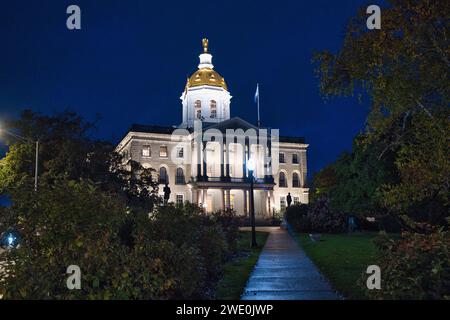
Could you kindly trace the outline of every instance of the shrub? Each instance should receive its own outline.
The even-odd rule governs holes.
[[[370,298],[383,299],[450,299],[450,241],[449,232],[439,231],[430,234],[402,233],[401,239],[397,240],[391,239],[384,233],[375,241],[380,250],[381,286],[381,290],[370,290],[368,294]]]
[[[196,298],[209,298],[215,283],[221,275],[223,263],[231,255],[233,248],[236,248],[239,220],[232,211],[226,212],[218,212],[212,215],[207,215],[199,207],[192,204],[186,204],[182,207],[168,206],[160,207],[158,211],[153,214],[151,221],[145,233],[147,237],[161,241],[164,240],[173,243],[177,246],[189,246],[198,250],[197,254],[201,265],[202,279],[196,291]]]
[[[331,211],[328,198],[322,197],[313,204],[309,205],[301,205],[289,207],[286,213],[286,217],[289,223],[299,232],[310,232],[337,233],[345,231],[346,223],[345,215],[339,212]]]
[[[231,210],[226,210],[224,211],[218,211],[213,214],[212,218],[215,222],[219,223],[225,235],[229,248],[230,254],[234,253],[237,249],[237,241],[239,233],[239,228],[243,223],[243,218],[237,216],[235,211]]]
[[[310,221],[308,217],[308,214],[309,206],[305,204],[301,204],[297,205],[294,205],[289,207],[286,211],[286,219],[291,225],[294,229],[300,232],[308,232],[311,230],[311,226]]]
[[[46,185],[40,189],[38,193],[24,189],[23,195],[18,194],[12,206],[0,218],[0,226],[11,227],[20,233],[22,242],[18,248],[5,251],[0,259],[9,265],[3,270],[7,276],[0,285],[0,289],[5,298],[22,299],[34,299],[77,298],[82,294],[87,298],[98,296],[104,285],[108,286],[110,291],[118,291],[108,281],[118,270],[122,257],[126,255],[125,247],[119,245],[116,236],[125,216],[125,208],[119,199],[99,191],[90,182],[56,181],[51,185]],[[72,264],[80,266],[82,273],[82,290],[68,290],[66,286],[66,268]],[[4,277],[0,273],[0,279]]]
[[[355,216],[357,225],[360,230],[373,231],[377,232],[378,231],[384,231],[390,233],[399,233],[402,228],[398,220],[393,216],[388,214],[378,215],[369,215],[373,218],[370,222],[367,215],[359,214]]]
[[[207,289],[211,289],[214,283],[218,280],[221,273],[223,264],[226,260],[229,254],[229,249],[226,237],[220,225],[215,223],[210,219],[205,217],[205,222],[198,231],[198,241],[195,245],[199,248],[199,254],[203,260],[203,265],[206,273]]]
[[[344,214],[340,212],[331,210],[330,205],[329,199],[327,197],[323,197],[316,201],[311,207],[308,213],[308,217],[310,221],[311,225],[311,230],[314,232],[335,233],[344,232],[346,225],[346,218]]]
[[[176,207],[170,206],[156,208],[150,218],[146,210],[131,210],[125,206],[125,201],[116,195],[99,190],[90,182],[57,180],[51,185],[42,185],[38,193],[31,190],[18,194],[11,208],[4,209],[0,218],[0,234],[11,226],[20,233],[22,241],[20,247],[0,253],[0,261],[7,263],[5,269],[0,268],[0,294],[9,299],[188,299],[209,298],[222,269],[223,262],[229,254],[229,246],[226,231],[231,244],[235,240],[232,235],[236,227],[231,216],[207,216],[196,206]],[[66,286],[66,268],[74,264],[81,268],[81,290],[68,290]]]

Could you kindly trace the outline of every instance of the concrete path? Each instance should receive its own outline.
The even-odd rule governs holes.
[[[279,227],[265,227],[256,229],[259,231],[268,231],[270,234],[251,275],[241,298],[243,300],[322,300],[339,299],[339,297],[332,289],[326,280],[322,276],[312,262],[306,255],[293,238],[286,230]]]

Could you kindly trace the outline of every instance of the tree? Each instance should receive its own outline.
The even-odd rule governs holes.
[[[331,189],[332,189],[338,184],[338,180],[336,172],[336,163],[331,163],[315,174],[312,179],[311,186],[311,197],[310,201],[313,202],[317,201],[322,195],[329,195]]]
[[[1,252],[0,259],[6,267],[0,270],[0,293],[7,299],[161,299],[198,297],[203,288],[204,274],[199,256],[199,249],[189,243],[177,243],[148,236],[144,231],[149,229],[156,222],[141,215],[134,215],[126,208],[126,201],[116,194],[102,191],[90,181],[79,181],[56,179],[51,184],[41,184],[40,192],[34,192],[33,188],[25,188],[23,192],[14,196],[13,205],[5,210],[0,217],[0,233],[6,228],[13,228],[21,237],[20,247]],[[69,265],[78,265],[81,270],[81,290],[69,290],[66,285],[67,277],[66,270]],[[120,231],[126,220],[132,218],[139,222],[139,228],[133,229],[133,242],[131,246],[122,239]],[[179,235],[184,225],[174,223],[173,227]],[[166,230],[159,229],[164,235]],[[218,248],[210,248],[213,252]]]
[[[21,115],[20,119],[9,122],[7,125],[10,130],[15,130],[30,141],[39,140],[40,145],[39,154],[39,180],[41,184],[51,183],[57,179],[76,180],[83,179],[92,181],[100,190],[117,193],[126,197],[128,206],[132,208],[145,208],[148,213],[159,200],[157,192],[158,184],[156,180],[152,178],[153,171],[142,167],[139,163],[130,160],[126,163],[122,156],[115,151],[113,146],[110,142],[96,140],[91,138],[95,125],[86,121],[73,112],[67,111],[50,116],[42,115],[26,109]],[[8,153],[4,159],[0,160],[0,194],[6,194],[10,196],[17,192],[25,185],[32,185],[34,176],[34,165],[35,149],[32,143],[10,140]]]
[[[202,209],[194,205],[158,207],[157,183],[152,177],[154,172],[133,161],[127,161],[108,143],[89,138],[92,126],[73,113],[66,112],[52,116],[45,116],[26,111],[19,120],[10,123],[11,130],[20,130],[21,134],[32,140],[37,138],[41,142],[39,191],[34,191],[33,176],[34,150],[31,142],[11,141],[8,154],[0,162],[0,194],[7,194],[11,200],[11,206],[0,209],[0,235],[12,229],[20,236],[20,246],[0,252],[0,260],[4,266],[0,270],[0,296],[11,299],[186,299],[211,297],[215,284],[221,273],[224,260],[229,257],[236,246],[238,225],[232,222],[234,216],[222,215],[206,216]],[[69,290],[65,284],[69,276],[66,271],[70,265],[78,265],[81,271],[81,290]]]
[[[375,158],[381,161],[392,156],[399,176],[399,182],[384,181],[381,197],[384,209],[400,218],[407,227],[418,230],[424,228],[416,222],[426,222],[436,224],[445,224],[445,220],[448,216],[448,203],[450,168],[448,155],[450,76],[448,70],[450,66],[449,27],[450,4],[446,1],[426,0],[422,1],[404,0],[390,0],[391,6],[382,11],[382,30],[367,30],[365,21],[367,17],[364,9],[350,21],[342,48],[335,54],[326,51],[315,54],[314,61],[318,63],[317,73],[320,78],[320,88],[325,97],[367,92],[373,103],[367,121],[367,130],[364,138],[366,146],[376,146],[377,152]]]

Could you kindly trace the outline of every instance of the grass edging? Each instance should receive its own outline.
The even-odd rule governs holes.
[[[374,232],[349,234],[322,234],[320,240],[316,242],[311,241],[308,234],[302,233],[298,233],[291,229],[289,231],[294,238],[317,267],[321,273],[325,276],[335,290],[341,294],[346,299],[357,299],[355,300],[367,299],[363,288],[358,283],[362,278],[365,273],[367,266],[376,264],[376,257],[377,249],[372,240],[378,235]]]
[[[250,248],[251,240],[251,232],[247,231],[241,231],[239,235],[238,244],[238,249],[236,257],[224,265],[223,277],[218,283],[216,291],[216,299],[221,300],[239,300],[246,285],[251,272],[252,272],[266,241],[269,234],[268,232],[256,232],[256,239],[258,244],[257,248]]]

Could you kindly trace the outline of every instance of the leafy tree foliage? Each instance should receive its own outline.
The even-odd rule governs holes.
[[[153,172],[132,161],[127,161],[115,152],[111,144],[89,138],[94,127],[73,113],[65,112],[51,117],[25,111],[20,119],[9,124],[10,130],[16,130],[32,142],[11,141],[6,157],[0,160],[0,194],[8,195],[13,205],[0,209],[0,234],[12,229],[17,232],[21,240],[19,247],[0,252],[0,260],[5,265],[0,270],[0,295],[10,299],[170,299],[211,298],[215,284],[221,273],[224,260],[228,258],[235,247],[238,224],[233,221],[234,213],[218,213],[213,216],[207,216],[195,205],[158,207],[157,183],[153,178]],[[67,277],[66,270],[69,265],[78,265],[81,270],[81,290],[69,290],[66,285]],[[40,140],[39,190],[34,192],[34,139]]]
[[[335,54],[325,51],[316,54],[314,61],[318,64],[317,73],[321,81],[321,90],[325,97],[337,95],[350,95],[364,91],[371,97],[372,105],[367,121],[367,131],[350,155],[343,156],[335,165],[336,174],[341,175],[346,188],[341,189],[346,197],[335,196],[333,201],[346,210],[371,210],[380,204],[385,211],[398,217],[407,228],[423,231],[425,222],[445,225],[448,218],[448,205],[450,166],[448,155],[450,76],[448,71],[450,66],[449,25],[450,5],[448,1],[435,1],[391,0],[389,7],[382,10],[382,30],[367,30],[365,21],[367,16],[363,9],[350,21],[342,48]],[[375,190],[380,196],[379,200],[371,197]],[[368,197],[367,205],[361,200]]]
[[[360,214],[373,216],[378,215],[383,211],[381,200],[381,189],[383,185],[389,182],[395,184],[398,180],[398,174],[393,161],[393,156],[391,152],[385,154],[382,159],[378,159],[378,155],[382,147],[374,143],[370,144],[367,143],[366,136],[360,135],[354,140],[352,152],[342,154],[337,161],[329,165],[317,174],[313,179],[313,198],[326,195],[330,198],[332,210],[355,214]]]
[[[132,207],[144,207],[150,211],[154,204],[158,202],[157,191],[158,184],[152,177],[152,170],[143,168],[139,163],[132,161],[125,162],[122,156],[114,151],[114,147],[110,142],[96,140],[91,138],[96,126],[84,120],[75,113],[67,111],[50,116],[42,115],[25,109],[19,120],[12,121],[6,125],[12,131],[19,131],[21,136],[29,141],[10,140],[9,150],[5,158],[0,161],[0,194],[7,194],[12,196],[24,186],[33,184],[35,165],[35,147],[33,141],[39,140],[39,180],[41,184],[52,184],[55,179],[76,180],[82,179],[92,181],[100,190],[119,193],[126,197],[128,205]]]
[[[101,191],[92,182],[57,180],[50,185],[41,185],[40,191],[36,193],[30,188],[14,198],[13,205],[5,210],[0,218],[1,229],[13,227],[20,235],[21,241],[20,247],[0,253],[0,259],[6,266],[0,272],[0,294],[9,299],[151,299],[208,298],[212,296],[214,285],[221,271],[221,266],[228,253],[228,244],[220,224],[198,210],[194,211],[187,208],[166,207],[154,214],[150,220],[147,215],[131,213],[126,206],[126,202],[115,194]],[[69,290],[66,285],[67,277],[66,270],[69,265],[78,265],[81,270],[81,290]],[[128,220],[133,226],[129,235],[121,231]],[[130,236],[133,241],[126,241],[125,236]]]

